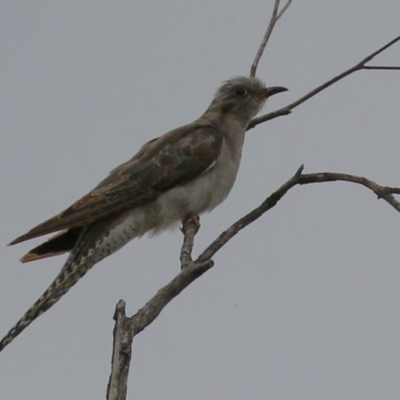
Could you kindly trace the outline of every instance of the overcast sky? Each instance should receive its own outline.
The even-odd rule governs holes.
[[[347,183],[328,183],[295,188],[274,209],[240,234],[215,256],[215,267],[176,298],[152,325],[135,338],[127,398],[147,400],[166,399],[276,399],[295,400],[398,399],[400,395],[400,267],[399,263],[400,215],[366,189]],[[66,256],[23,265],[17,260],[41,239],[9,248],[4,246],[12,239],[65,208],[96,185],[115,166],[131,157],[144,142],[197,118],[207,108],[215,90],[225,78],[247,74],[271,13],[273,0],[147,1],[2,1],[0,7],[0,111],[1,232],[0,333],[2,337],[43,292],[61,269]],[[363,175],[384,185],[400,186],[399,134],[400,72],[363,71],[349,77],[299,107],[292,114],[259,126],[247,134],[241,168],[233,191],[224,204],[202,219],[202,227],[196,241],[196,255],[230,224],[263,201],[304,163],[306,172],[332,171]],[[135,241],[94,267],[63,299],[30,326],[0,354],[0,392],[3,399],[104,399],[110,368],[114,306],[123,297],[130,316],[179,271],[180,232]],[[347,68],[400,34],[400,4],[399,0],[296,1],[276,27],[257,74],[268,84],[287,86],[291,91],[272,98],[267,105],[269,111],[287,104]],[[376,64],[400,65],[400,43],[372,62]]]

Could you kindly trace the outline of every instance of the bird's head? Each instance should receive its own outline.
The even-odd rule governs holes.
[[[219,113],[222,117],[231,116],[235,116],[235,119],[241,119],[246,126],[255,115],[259,113],[268,98],[278,93],[289,90],[284,87],[279,86],[267,87],[260,79],[253,77],[245,77],[239,76],[226,81],[223,84],[217,91],[208,111]]]

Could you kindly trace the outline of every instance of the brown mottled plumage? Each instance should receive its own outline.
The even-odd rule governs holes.
[[[238,77],[226,82],[220,87],[206,112],[193,123],[180,127],[146,143],[134,157],[113,170],[108,177],[90,192],[61,213],[38,225],[25,234],[12,241],[11,245],[53,232],[57,234],[22,257],[22,263],[71,252],[57,277],[36,303],[32,306],[0,342],[0,351],[40,315],[54,304],[95,264],[123,246],[132,239],[148,232],[155,233],[160,232],[190,216],[194,216],[213,209],[227,197],[235,181],[240,162],[245,132],[250,121],[260,110],[268,97],[287,89],[280,87],[266,88],[258,78]]]

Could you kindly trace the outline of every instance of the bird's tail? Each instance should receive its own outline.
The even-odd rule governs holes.
[[[77,248],[71,253],[62,269],[57,277],[39,299],[34,304],[12,328],[0,342],[0,351],[12,341],[28,326],[37,318],[55,304],[80,278],[84,276],[89,269],[95,264],[95,261],[81,256],[78,245]]]

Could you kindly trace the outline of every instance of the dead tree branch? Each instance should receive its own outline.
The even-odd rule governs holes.
[[[400,70],[400,66],[364,66],[364,68],[362,69],[369,70]]]
[[[194,238],[198,225],[190,220],[182,229],[184,237],[181,253],[181,272],[166,285],[159,290],[135,315],[129,318],[125,317],[125,304],[122,300],[117,305],[115,314],[114,343],[112,361],[112,370],[108,387],[108,395],[107,399],[120,400],[126,399],[126,392],[132,341],[134,337],[152,323],[167,305],[172,300],[193,282],[214,266],[212,257],[236,235],[247,226],[259,218],[265,213],[274,207],[286,195],[289,190],[298,185],[337,181],[350,182],[361,185],[375,193],[379,199],[383,199],[396,210],[400,213],[400,202],[396,200],[393,194],[400,194],[400,188],[385,187],[363,177],[341,173],[325,172],[309,174],[302,174],[304,166],[300,166],[293,176],[272,194],[258,207],[236,222],[214,240],[198,257],[194,262],[192,258],[192,253]]]
[[[117,304],[114,316],[114,320],[116,321],[113,334],[114,336],[112,362],[112,366],[113,366],[107,389],[107,400],[122,400],[126,399],[127,387],[127,382],[132,351],[132,338],[127,327],[127,320],[125,310],[125,302],[121,299]]]
[[[199,227],[199,221],[192,217],[183,222],[182,230],[184,237],[180,254],[181,270],[172,280],[158,291],[136,314],[129,318],[125,315],[125,302],[121,300],[117,305],[114,317],[115,321],[112,363],[112,369],[107,390],[107,400],[126,400],[127,382],[132,351],[132,339],[153,322],[167,305],[172,300],[193,282],[214,266],[212,257],[236,235],[243,229],[272,208],[295,186],[315,183],[341,181],[362,185],[377,195],[379,199],[383,199],[396,210],[400,212],[400,202],[395,199],[394,194],[400,194],[400,188],[385,187],[363,177],[346,174],[327,172],[308,174],[304,174],[302,165],[292,177],[273,193],[258,207],[237,221],[221,234],[193,261],[192,254],[194,243],[194,239]],[[369,55],[352,67],[329,80],[287,106],[254,119],[249,125],[247,129],[252,129],[257,125],[277,117],[290,114],[293,109],[340,80],[359,70],[400,70],[399,66],[366,66],[368,62],[400,40],[400,35]],[[273,11],[269,24],[251,67],[250,76],[255,76],[259,62],[277,22],[291,4],[293,0],[288,0],[284,6],[279,10],[280,0],[275,0]]]
[[[279,11],[280,0],[275,0],[273,11],[271,16],[270,21],[262,41],[257,52],[254,60],[252,64],[250,72],[250,76],[255,77],[257,68],[266,46],[269,40],[276,23],[281,17],[289,7],[293,0],[288,0],[284,7]]]
[[[379,49],[369,55],[352,67],[329,80],[311,91],[302,97],[290,104],[278,110],[274,111],[253,119],[246,130],[250,130],[259,124],[278,117],[290,114],[293,109],[335,83],[357,71],[364,70],[400,70],[400,66],[367,66],[365,64],[400,40],[400,35]]]

